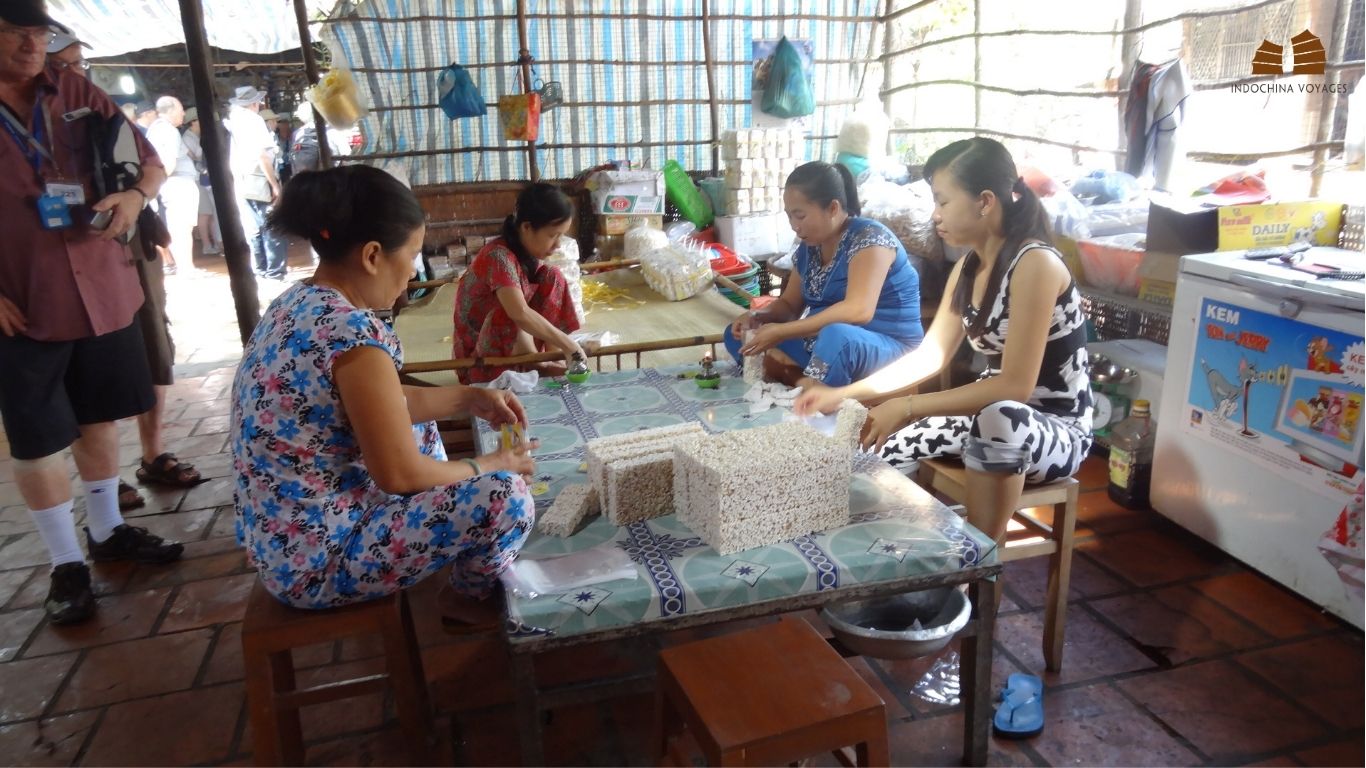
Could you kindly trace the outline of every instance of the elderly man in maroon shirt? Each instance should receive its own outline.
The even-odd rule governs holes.
[[[86,540],[91,559],[166,563],[180,558],[183,547],[124,523],[117,506],[119,447],[115,421],[147,411],[154,400],[140,331],[133,318],[144,299],[128,249],[117,239],[129,231],[148,198],[155,196],[166,175],[151,145],[136,130],[131,131],[143,169],[135,187],[95,200],[95,159],[90,136],[95,123],[121,114],[106,94],[78,75],[45,66],[46,48],[57,25],[47,14],[43,0],[0,0],[0,178],[0,320],[0,413],[14,462],[15,480],[52,559],[51,585],[44,608],[55,625],[87,619],[95,610],[89,571],[75,532],[71,483],[63,452],[69,445],[85,489],[87,519]]]

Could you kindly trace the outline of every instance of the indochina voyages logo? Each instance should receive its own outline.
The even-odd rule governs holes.
[[[1251,65],[1252,76],[1309,75],[1325,75],[1327,62],[1325,48],[1319,37],[1306,29],[1290,39],[1292,64],[1288,72],[1284,69],[1285,47],[1269,40],[1264,40],[1254,53]],[[1236,83],[1231,86],[1233,92],[1266,94],[1277,93],[1349,93],[1346,83],[1264,82]]]

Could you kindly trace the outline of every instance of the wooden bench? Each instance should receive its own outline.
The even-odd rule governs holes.
[[[1065,621],[1079,491],[1079,483],[1072,477],[1050,483],[1025,487],[1020,497],[1019,508],[1011,518],[1032,535],[1029,541],[1013,540],[1009,531],[1000,555],[1001,562],[1006,562],[1047,555],[1050,559],[1042,648],[1048,670],[1056,672],[1062,668]],[[927,459],[920,462],[917,479],[921,486],[940,493],[961,505],[966,499],[967,470],[960,462],[941,459]],[[1027,514],[1030,509],[1045,506],[1054,508],[1051,525]]]
[[[882,766],[890,764],[884,702],[811,625],[799,619],[785,619],[772,624],[670,648],[660,651],[656,716],[656,740],[662,754],[669,755],[670,725],[680,720],[693,735],[711,766],[788,764],[829,750],[848,765],[843,749],[854,745],[857,766]]]
[[[413,764],[427,764],[432,734],[431,710],[422,665],[406,597],[403,592],[350,606],[324,610],[305,610],[288,607],[269,594],[258,580],[249,599],[242,631],[242,641],[249,715],[254,741],[254,759],[257,765],[303,765],[304,749],[299,710],[303,707],[358,696],[391,688],[396,708]],[[380,634],[385,650],[386,672],[344,681],[337,681],[301,689],[296,688],[292,649],[364,634]]]

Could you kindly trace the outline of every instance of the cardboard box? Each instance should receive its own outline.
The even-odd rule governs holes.
[[[620,214],[643,215],[664,214],[665,190],[662,172],[643,170],[639,171],[600,171],[591,175],[586,184],[591,193],[595,212],[605,214]]]
[[[598,217],[598,234],[608,236],[621,235],[631,229],[639,227],[646,227],[659,230],[663,229],[663,214],[655,215],[601,214]]]
[[[1337,246],[1342,222],[1343,204],[1336,202],[1308,201],[1302,202],[1221,207],[1218,214],[1218,250],[1228,250],[1283,246],[1302,241],[1325,246]]]
[[[715,221],[717,235],[720,241],[738,254],[749,257],[762,256],[777,252],[777,232],[772,215],[760,214],[758,215],[717,217]]]
[[[1138,297],[1142,300],[1169,307],[1173,305],[1179,268],[1180,256],[1148,250],[1145,254],[1142,262],[1139,267],[1139,286]]]
[[[1219,243],[1219,209],[1204,207],[1185,199],[1154,193],[1150,199],[1146,244],[1147,249],[1178,256],[1195,253],[1207,253],[1217,250]]]

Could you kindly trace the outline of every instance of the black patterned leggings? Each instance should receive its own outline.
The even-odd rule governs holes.
[[[960,457],[969,468],[1013,474],[1025,473],[1028,484],[1046,483],[1073,475],[1087,456],[1092,443],[1091,429],[1077,420],[1044,413],[1027,404],[1014,401],[1001,401],[987,406],[976,416],[935,416],[918,419],[891,437],[882,450],[882,458],[895,467],[903,467],[923,459],[952,456]]]

